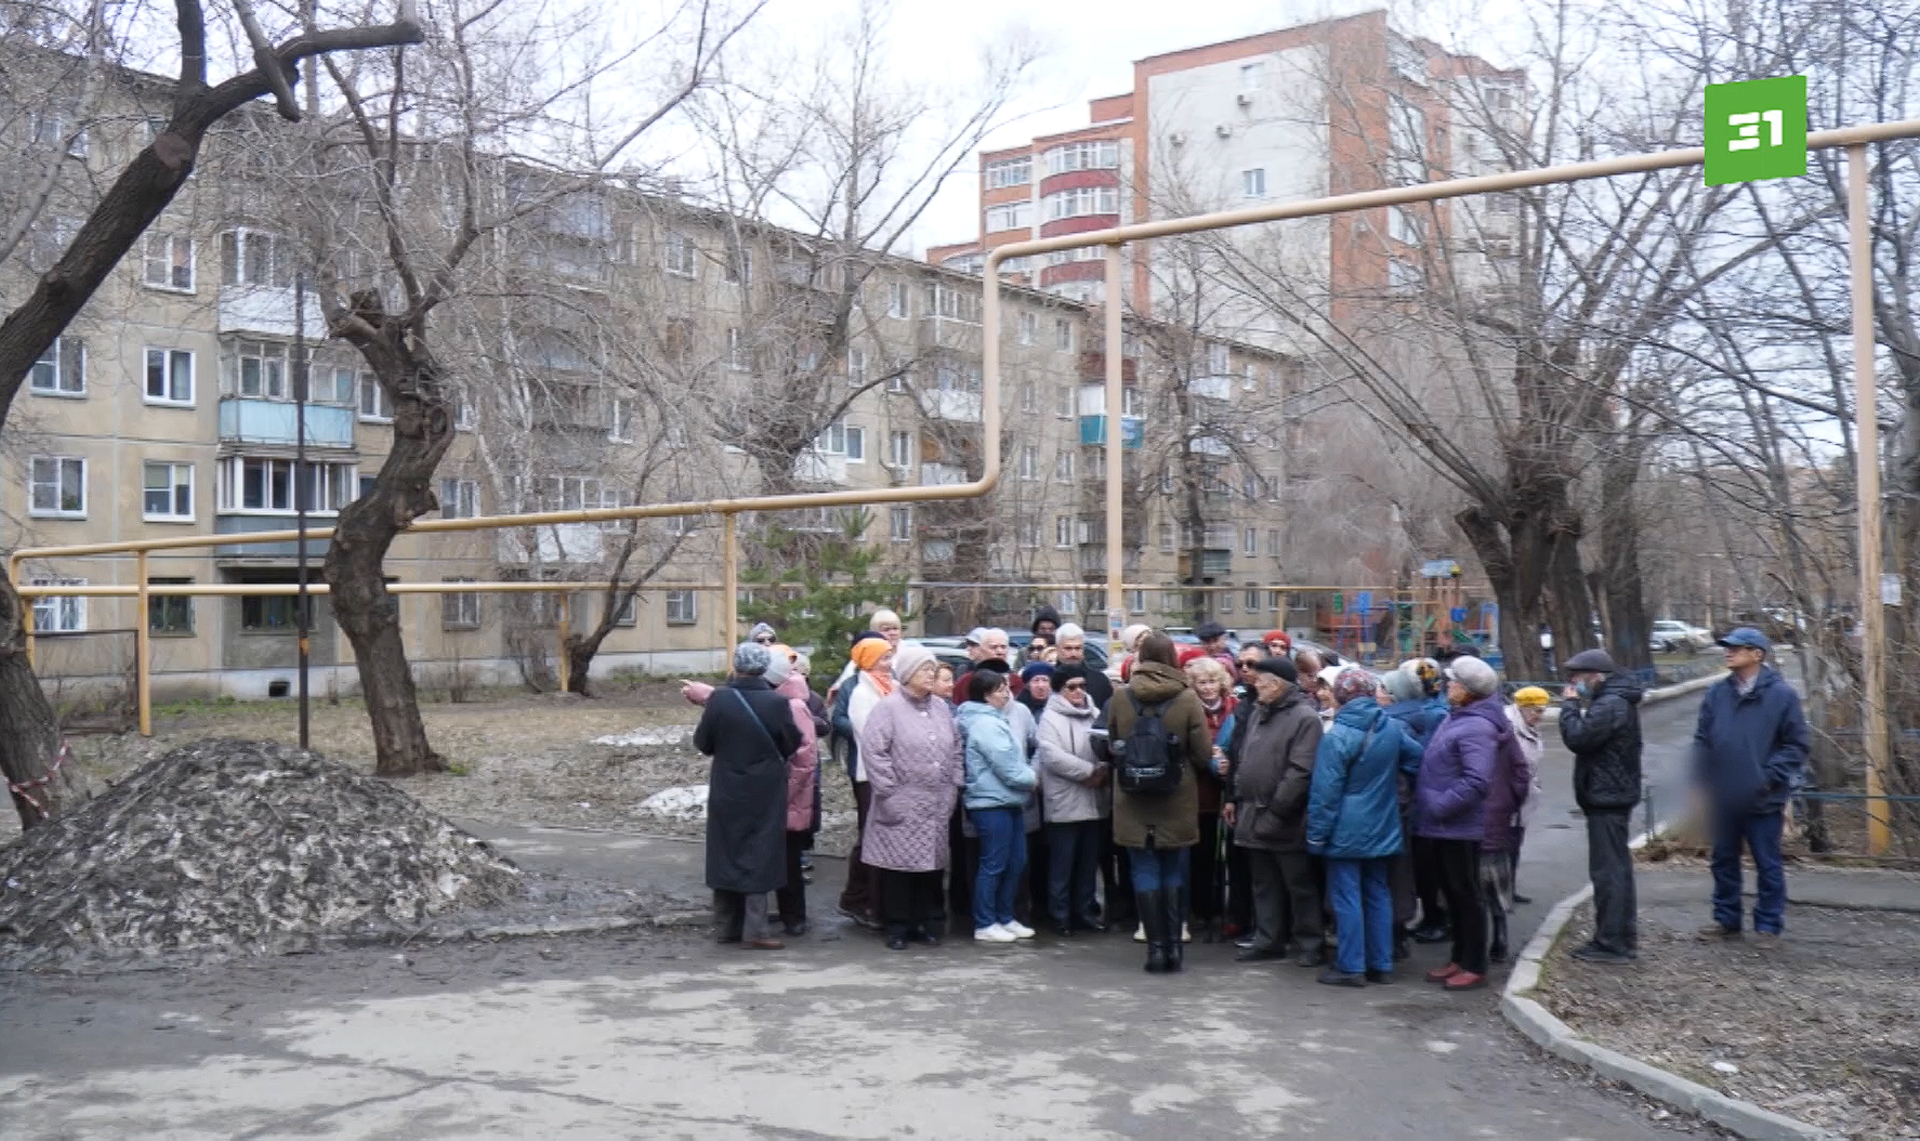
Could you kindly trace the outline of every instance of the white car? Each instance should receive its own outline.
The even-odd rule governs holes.
[[[1654,620],[1651,630],[1651,648],[1657,652],[1698,652],[1713,646],[1714,638],[1710,631],[1674,620]]]

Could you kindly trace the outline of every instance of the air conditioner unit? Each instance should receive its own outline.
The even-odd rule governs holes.
[[[910,466],[890,464],[886,466],[890,482],[895,485],[902,485],[908,483],[911,473]]]
[[[1215,130],[1217,137],[1224,139],[1231,137],[1234,128],[1227,124],[1219,124]]]
[[[1179,147],[1184,145],[1186,141],[1186,136],[1184,132],[1175,131],[1168,136],[1169,145]]]
[[[1254,101],[1252,93],[1248,92],[1240,92],[1237,97],[1237,103],[1242,108],[1250,108]]]

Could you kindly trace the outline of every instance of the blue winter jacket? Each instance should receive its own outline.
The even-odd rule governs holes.
[[[966,702],[956,711],[955,718],[965,741],[966,782],[963,803],[967,809],[1023,808],[1038,782],[1038,775],[1029,762],[1023,742],[1018,740],[1005,713],[986,703]]]
[[[1749,694],[1740,696],[1731,675],[1709,688],[1700,706],[1693,748],[1694,774],[1719,809],[1739,812],[1770,813],[1780,811],[1794,789],[1802,785],[1809,754],[1809,731],[1796,690],[1772,667],[1762,667]]]
[[[1382,711],[1387,715],[1401,721],[1416,744],[1423,748],[1431,737],[1432,731],[1444,717],[1444,711],[1437,718],[1430,708],[1428,699],[1418,698],[1387,705]]]
[[[1308,851],[1331,858],[1352,860],[1382,858],[1396,855],[1403,846],[1398,796],[1399,776],[1417,774],[1423,752],[1401,721],[1384,713],[1373,698],[1359,697],[1342,706],[1318,746],[1309,799],[1307,837]]]
[[[1433,733],[1424,751],[1417,783],[1416,802],[1416,832],[1420,837],[1479,841],[1485,838],[1485,805],[1499,771],[1503,739],[1511,740],[1513,733],[1498,695],[1475,700],[1451,712]]]

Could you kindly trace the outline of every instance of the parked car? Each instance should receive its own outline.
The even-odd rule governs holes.
[[[938,663],[951,666],[958,674],[971,664],[971,660],[966,653],[959,638],[935,637],[931,638],[903,638],[901,643],[918,645],[931,652]]]
[[[1656,620],[1652,623],[1650,643],[1653,652],[1680,653],[1696,653],[1714,645],[1714,637],[1710,631],[1674,620]]]

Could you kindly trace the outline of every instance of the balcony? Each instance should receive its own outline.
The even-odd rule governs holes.
[[[954,560],[956,550],[954,542],[948,540],[930,540],[925,541],[922,547],[923,561],[929,564],[951,564]]]
[[[297,408],[293,403],[225,396],[219,403],[219,427],[221,443],[296,446]],[[306,409],[306,446],[322,448],[351,449],[355,446],[355,413],[349,408],[309,403]]]
[[[296,529],[298,516],[289,512],[284,514],[216,514],[214,532],[220,535],[240,535]],[[297,553],[297,540],[280,543],[217,546],[214,550],[215,558],[294,559]],[[307,542],[308,563],[313,564],[324,558],[329,546],[327,540],[310,538]],[[335,521],[334,513],[309,513],[308,528],[331,527]]]
[[[291,287],[264,285],[226,285],[219,288],[217,300],[217,332],[222,335],[236,333],[292,338],[295,334],[295,290]],[[303,314],[307,340],[316,342],[326,338],[326,327],[318,300],[310,289]]]
[[[1188,390],[1191,394],[1219,401],[1229,401],[1233,385],[1233,378],[1223,375],[1195,376],[1188,383]]]
[[[926,463],[921,466],[921,484],[927,486],[955,485],[967,482],[966,470],[958,466],[938,463]]]
[[[1211,579],[1230,576],[1232,572],[1233,551],[1229,548],[1208,548],[1203,550],[1201,577]],[[1179,572],[1182,578],[1190,578],[1190,552],[1180,554],[1179,563]]]
[[[1080,442],[1084,446],[1105,446],[1107,439],[1106,417],[1102,415],[1084,415],[1079,418]],[[1141,449],[1144,439],[1144,417],[1122,416],[1121,421],[1122,449]]]
[[[962,423],[979,423],[982,419],[982,399],[979,393],[960,390],[930,389],[918,391],[923,413],[933,419]]]
[[[1217,438],[1208,436],[1195,437],[1189,444],[1190,453],[1219,457],[1227,457],[1233,454],[1230,444]]]
[[[792,470],[792,478],[798,483],[819,485],[823,484],[842,485],[848,483],[848,467],[845,455],[808,450],[797,457]]]

